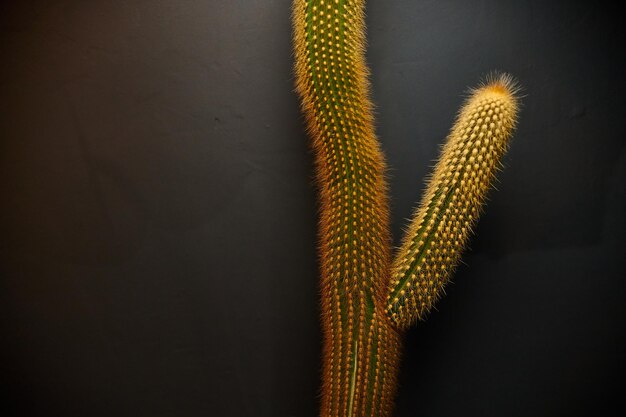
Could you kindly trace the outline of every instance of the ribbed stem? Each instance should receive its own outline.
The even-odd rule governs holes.
[[[390,260],[389,228],[384,159],[374,132],[366,65],[363,56],[365,39],[363,1],[341,0],[296,0],[293,14],[297,84],[316,157],[317,178],[321,202],[320,225],[321,287],[324,341],[323,365],[322,416],[390,416],[394,394],[399,352],[399,336],[384,313],[385,294],[388,283]]]

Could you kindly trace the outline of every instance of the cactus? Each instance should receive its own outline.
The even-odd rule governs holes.
[[[438,298],[466,243],[514,128],[518,108],[515,83],[507,76],[493,76],[472,93],[460,113],[443,149],[433,175],[400,249],[392,262],[385,163],[373,126],[372,104],[369,99],[368,71],[364,59],[365,32],[363,0],[294,0],[293,12],[296,89],[300,96],[315,155],[317,180],[321,202],[320,233],[322,325],[324,337],[321,417],[391,416],[398,372],[402,332],[415,320],[422,319]]]

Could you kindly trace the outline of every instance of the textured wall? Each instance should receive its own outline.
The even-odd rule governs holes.
[[[317,416],[320,347],[316,242],[316,207],[311,158],[293,85],[290,33],[290,1],[112,1],[4,1],[0,6],[0,190],[0,323],[3,335],[0,364],[10,400],[2,404],[16,416]],[[614,382],[624,374],[625,246],[623,242],[626,178],[623,55],[616,10],[572,2],[368,1],[368,57],[380,139],[390,166],[393,230],[396,241],[423,189],[422,183],[461,102],[464,90],[492,68],[512,72],[526,88],[520,123],[498,184],[469,251],[436,312],[409,333],[405,346],[396,416],[568,416],[607,415],[621,397]]]

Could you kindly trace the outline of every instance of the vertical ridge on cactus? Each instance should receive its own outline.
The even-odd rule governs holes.
[[[317,184],[320,198],[319,247],[321,262],[321,297],[323,344],[321,411],[322,417],[391,416],[396,387],[402,331],[417,318],[421,318],[437,299],[464,246],[514,126],[517,102],[512,81],[506,77],[495,78],[475,91],[462,110],[445,146],[423,201],[392,266],[388,200],[384,157],[375,134],[364,53],[365,43],[364,0],[293,0],[293,25],[296,85],[315,156]]]

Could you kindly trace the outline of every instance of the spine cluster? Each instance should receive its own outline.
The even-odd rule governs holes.
[[[388,202],[384,158],[375,135],[364,54],[365,44],[364,0],[294,0],[293,17],[296,84],[315,154],[317,180],[320,197],[320,234],[322,327],[324,335],[322,400],[321,417],[390,416],[396,388],[402,330],[417,318],[422,318],[437,298],[456,263],[479,211],[514,126],[517,106],[512,83],[506,78],[499,78],[476,90],[463,109],[448,139],[424,198],[395,261],[391,263],[391,251]]]

